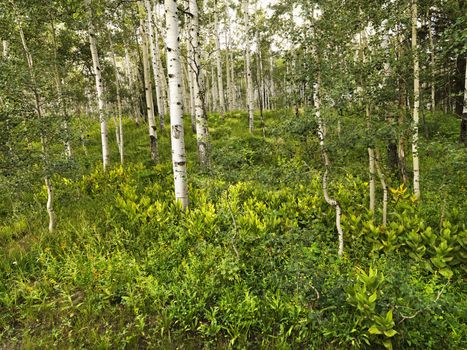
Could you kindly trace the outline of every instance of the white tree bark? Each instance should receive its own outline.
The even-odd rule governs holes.
[[[434,112],[436,108],[435,93],[436,86],[435,85],[435,79],[434,75],[435,69],[435,51],[433,39],[432,28],[431,13],[429,13],[429,18],[428,22],[429,30],[429,37],[430,57],[430,61],[431,89],[431,101],[430,108],[431,106],[431,111]]]
[[[189,38],[190,52],[190,70],[192,71],[193,79],[193,86],[195,110],[196,128],[197,142],[199,159],[201,166],[205,168],[209,166],[209,156],[208,152],[209,148],[209,136],[207,118],[205,114],[204,101],[202,94],[203,90],[204,77],[204,73],[201,67],[199,37],[199,15],[198,6],[196,0],[189,0],[189,10],[191,15],[190,20]]]
[[[3,52],[3,58],[7,59],[9,55],[9,42],[6,40],[2,40]]]
[[[343,236],[343,231],[341,225],[341,215],[342,211],[339,203],[334,199],[329,196],[327,188],[327,178],[330,166],[330,162],[325,145],[325,137],[324,126],[321,117],[320,113],[321,107],[321,102],[319,94],[320,86],[320,77],[314,87],[314,93],[313,97],[315,110],[315,116],[317,120],[318,126],[318,136],[321,150],[325,165],[325,171],[323,175],[322,186],[323,190],[323,194],[326,202],[331,206],[335,208],[336,214],[336,228],[338,232],[338,255],[340,258],[343,254],[344,245]]]
[[[161,54],[161,49],[159,43],[159,28],[158,23],[161,22],[161,18],[158,12],[158,5],[155,1],[153,8],[154,35],[154,40],[156,57],[157,63],[159,70],[159,77],[162,101],[163,109],[163,117],[167,113],[169,101],[168,100],[169,97],[167,79],[164,67],[162,63]],[[165,122],[164,117],[161,120],[161,127],[163,130]],[[162,34],[163,38],[165,36]],[[163,31],[161,26],[162,33]]]
[[[44,180],[47,192],[47,203],[46,207],[49,218],[49,223],[48,228],[51,233],[54,231],[56,224],[56,215],[54,209],[54,192],[48,171],[49,164],[47,144],[44,133],[41,131],[41,143],[42,153],[45,170]],[[41,103],[41,98],[37,83],[32,55],[29,50],[19,17],[17,20],[22,44],[26,57],[31,79],[35,107],[36,109],[36,113],[39,119],[43,118]]]
[[[385,226],[387,223],[387,214],[388,194],[388,189],[386,184],[385,177],[380,167],[379,163],[380,157],[379,153],[377,149],[375,149],[375,165],[378,176],[380,180],[383,191],[383,207],[382,220],[382,224]]]
[[[419,134],[418,130],[419,120],[420,88],[419,76],[420,72],[419,67],[418,46],[417,41],[417,21],[418,17],[417,12],[417,0],[412,0],[412,43],[413,65],[413,72],[414,76],[413,81],[414,88],[413,109],[413,125],[412,144],[413,166],[413,173],[414,195],[418,201],[420,198],[420,174],[419,163],[418,144]]]
[[[157,56],[160,54],[155,50],[158,45],[158,42],[156,46],[156,41],[154,33],[153,17],[153,13],[150,2],[149,0],[145,0],[144,3],[146,8],[147,16],[147,31],[149,35],[149,44],[151,55],[151,60],[155,85],[156,100],[158,116],[159,116],[159,122],[161,130],[165,129],[164,128],[164,121],[165,109],[162,96],[160,78],[160,68],[158,64]]]
[[[97,94],[98,110],[101,132],[102,154],[104,172],[110,163],[109,158],[108,135],[107,124],[105,114],[105,105],[104,98],[103,85],[96,41],[93,22],[92,21],[92,11],[91,0],[86,0],[86,3],[89,16],[88,30],[90,47],[93,63],[93,67],[95,78],[96,90]]]
[[[220,35],[220,30],[218,16],[218,1],[216,0],[216,8],[214,12],[215,28],[215,36],[216,58],[217,78],[218,92],[219,110],[222,117],[224,116],[225,112],[225,103],[223,83],[222,61],[221,58]]]
[[[157,143],[157,128],[155,124],[154,105],[153,100],[151,79],[150,70],[149,59],[149,55],[148,51],[149,47],[148,43],[149,39],[148,35],[145,31],[145,27],[144,23],[141,23],[142,44],[143,58],[143,65],[144,85],[146,102],[148,123],[149,130],[150,146],[151,159],[156,163],[159,161],[159,157]]]
[[[120,91],[120,76],[117,65],[116,60],[115,54],[113,49],[113,45],[110,34],[109,32],[109,40],[111,48],[111,56],[114,69],[117,100],[117,117],[118,121],[115,122],[116,134],[116,139],[119,151],[120,158],[120,162],[123,166],[124,162],[124,154],[123,133],[122,110],[121,96]]]
[[[233,110],[233,103],[232,86],[232,82],[230,72],[231,72],[230,65],[230,31],[228,28],[225,32],[226,48],[226,54],[225,58],[226,64],[226,77],[227,99],[227,111],[229,111]]]
[[[167,33],[166,43],[167,53],[167,66],[169,81],[170,117],[171,125],[171,133],[172,155],[174,176],[175,198],[181,205],[184,210],[188,207],[188,195],[185,146],[184,137],[183,114],[182,77],[180,57],[178,14],[176,0],[165,0],[166,25]]]
[[[132,71],[130,58],[129,54],[128,49],[129,48],[125,47],[125,65],[127,78],[129,87],[131,92],[135,91],[133,74]],[[129,103],[130,105],[130,109],[134,115],[133,117],[137,126],[141,125],[140,124],[139,110],[138,110],[136,101],[135,101],[133,93],[130,93]]]
[[[212,111],[215,112],[219,111],[218,97],[218,93],[216,77],[216,76],[213,64],[212,66],[211,64],[211,84],[212,104]]]
[[[249,31],[250,27],[249,26],[250,19],[249,18],[249,0],[243,0],[244,10],[244,20],[245,42],[245,54],[246,76],[246,89],[247,101],[249,120],[249,130],[251,134],[254,129],[254,113],[253,115],[254,107],[254,98],[251,67],[250,38]]]
[[[54,25],[52,20],[51,30],[52,28],[52,36],[54,56],[54,60],[55,80],[57,91],[60,108],[62,109],[63,115],[64,121],[63,119],[63,124],[65,136],[64,145],[65,143],[65,154],[68,160],[71,159],[72,153],[71,143],[70,139],[71,139],[69,131],[68,118],[69,118],[67,110],[66,102],[63,95],[63,83],[59,69],[57,63],[57,47],[55,29]]]

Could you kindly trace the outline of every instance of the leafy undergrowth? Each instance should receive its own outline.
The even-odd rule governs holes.
[[[31,202],[30,213],[19,214],[0,227],[1,258],[0,273],[0,348],[106,348],[257,349],[340,349],[363,348],[464,349],[466,336],[465,318],[466,306],[464,287],[466,230],[460,198],[452,199],[447,191],[442,211],[434,209],[441,198],[434,187],[422,204],[416,206],[405,186],[397,186],[391,191],[387,226],[381,226],[380,214],[367,211],[367,184],[361,177],[335,175],[330,190],[344,209],[345,255],[338,260],[334,212],[322,199],[320,174],[312,121],[301,124],[286,116],[267,131],[267,139],[246,135],[243,113],[229,115],[225,121],[213,120],[213,167],[207,174],[193,166],[190,170],[190,209],[183,214],[173,199],[171,166],[169,160],[157,166],[135,160],[124,167],[115,167],[106,173],[97,169],[83,175],[54,176],[60,223],[57,232],[51,235],[45,231],[41,207]],[[191,135],[186,135],[192,161],[195,144]],[[46,193],[42,190],[34,195],[34,202],[43,203]],[[168,150],[168,140],[162,139],[164,149]],[[137,149],[129,149],[129,154],[137,154]]]

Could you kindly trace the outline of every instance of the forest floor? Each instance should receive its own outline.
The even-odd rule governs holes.
[[[467,349],[465,279],[467,150],[457,142],[458,118],[440,113],[425,116],[428,135],[420,140],[422,202],[418,204],[394,175],[386,173],[390,192],[388,225],[381,225],[381,210],[368,212],[367,146],[352,116],[342,117],[340,134],[331,123],[328,127],[328,149],[332,163],[329,192],[343,207],[344,257],[338,258],[334,210],[324,202],[321,187],[322,163],[313,115],[307,112],[298,117],[287,111],[265,112],[266,130],[263,138],[258,116],[256,133],[250,136],[245,112],[209,116],[212,145],[210,170],[204,172],[196,163],[196,139],[186,124],[190,209],[183,213],[173,199],[173,184],[168,127],[159,137],[161,164],[150,164],[146,125],[137,128],[129,119],[124,124],[126,166],[119,166],[116,142],[111,138],[113,167],[105,174],[100,168],[100,145],[97,123],[89,126],[88,157],[77,144],[71,164],[52,179],[56,190],[57,231],[48,234],[44,189],[31,190],[25,202],[0,224],[0,348],[63,349],[224,349],[348,349],[352,348],[385,349]],[[378,209],[381,205],[382,189],[378,186]]]

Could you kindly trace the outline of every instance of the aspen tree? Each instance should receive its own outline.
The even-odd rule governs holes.
[[[187,182],[186,159],[184,136],[183,113],[182,77],[180,57],[178,15],[177,4],[177,0],[165,0],[166,24],[166,33],[167,66],[169,81],[170,117],[171,131],[172,156],[174,176],[175,197],[184,211],[188,206],[188,191]]]
[[[49,218],[49,223],[48,228],[51,233],[55,230],[56,222],[56,215],[54,209],[54,191],[50,175],[47,173],[49,165],[48,149],[44,132],[41,132],[40,138],[44,165],[46,169],[45,170],[44,182],[47,190],[47,202],[46,207]],[[40,92],[37,83],[33,57],[28,47],[22,26],[21,20],[17,18],[20,37],[25,54],[30,74],[32,90],[34,98],[34,103],[37,116],[40,120],[43,119],[42,104]]]
[[[159,29],[161,32],[162,37],[164,37],[163,30],[162,26],[158,26],[158,23],[162,22],[162,18],[159,16],[158,5],[155,1],[153,8],[154,39],[155,51],[157,63],[159,80],[161,84],[160,86],[161,90],[161,94],[163,111],[161,113],[164,117],[168,108],[168,88],[167,79],[164,67],[162,63],[161,54],[162,51],[159,44]],[[164,129],[165,120],[163,117],[161,120],[161,128]]]
[[[246,89],[247,101],[249,120],[249,130],[252,134],[254,127],[254,114],[253,116],[254,102],[252,77],[251,66],[251,59],[249,33],[250,28],[249,27],[249,0],[243,0],[244,12],[244,20],[245,42],[245,58],[246,80]]]
[[[9,42],[6,40],[2,40],[3,54],[3,58],[8,58],[9,54]]]
[[[149,63],[149,52],[148,54],[149,45],[148,44],[149,38],[145,30],[145,26],[142,20],[141,26],[142,46],[144,85],[146,105],[149,133],[151,158],[156,164],[159,160],[159,156],[157,144],[157,128],[155,124],[154,105],[153,100],[151,79]]]
[[[226,53],[225,57],[226,67],[226,77],[227,99],[227,111],[231,111],[233,108],[232,82],[230,72],[230,64],[231,66],[230,57],[230,30],[226,24],[225,38],[226,46]]]
[[[196,0],[189,0],[190,22],[189,34],[190,70],[192,71],[193,79],[193,86],[195,109],[196,129],[198,152],[199,160],[202,167],[209,167],[209,156],[208,152],[209,148],[209,136],[207,120],[204,105],[204,100],[202,95],[204,86],[204,71],[202,70],[200,56],[199,33],[199,12]]]
[[[96,91],[97,93],[98,110],[101,132],[102,151],[103,167],[105,171],[110,162],[109,158],[108,135],[107,124],[105,114],[105,104],[104,99],[103,84],[96,41],[94,29],[94,25],[92,19],[92,0],[86,0],[86,4],[89,18],[88,19],[88,29],[90,49],[93,62],[93,67],[95,78]]]
[[[223,83],[223,77],[221,56],[220,37],[220,29],[218,17],[218,11],[219,9],[218,0],[216,0],[215,3],[214,17],[215,25],[215,39],[216,65],[218,93],[219,109],[221,115],[223,118],[225,111],[225,103]]]
[[[117,100],[117,108],[118,122],[114,116],[116,132],[116,139],[120,157],[120,162],[123,166],[124,162],[124,154],[123,133],[122,110],[121,96],[120,91],[120,76],[117,65],[116,60],[115,53],[113,47],[113,43],[109,32],[109,39],[112,62],[114,70],[115,77],[115,81]]]
[[[63,83],[62,78],[57,63],[58,59],[57,54],[57,47],[56,38],[55,27],[52,20],[51,24],[52,34],[52,39],[54,55],[54,60],[55,80],[57,91],[60,108],[62,109],[64,119],[63,123],[65,136],[65,142],[64,140],[65,148],[65,154],[67,159],[71,159],[72,151],[69,132],[68,118],[69,118],[65,99],[63,95],[63,87],[62,89]]]
[[[463,105],[462,115],[461,126],[461,132],[460,137],[461,143],[462,141],[466,147],[467,145],[467,64],[465,65],[464,76],[464,84]],[[467,63],[467,59],[466,57],[466,61]]]
[[[412,0],[412,39],[413,71],[414,76],[413,81],[414,96],[413,99],[413,123],[412,146],[413,168],[413,174],[414,194],[416,199],[420,200],[420,172],[419,165],[418,142],[419,135],[418,131],[419,119],[420,92],[419,73],[420,75],[419,66],[417,38],[417,21],[418,17],[417,12],[417,0]]]
[[[163,130],[164,128],[164,119],[165,109],[161,91],[160,72],[160,66],[159,68],[157,57],[159,53],[156,51],[158,47],[158,42],[156,46],[156,41],[154,33],[153,17],[153,13],[150,2],[149,0],[144,0],[144,4],[146,9],[147,19],[147,32],[149,35],[149,46],[151,54],[150,56],[152,65],[155,88],[156,98],[157,111],[159,118],[160,129]]]
[[[133,74],[132,72],[130,59],[128,49],[129,48],[125,47],[125,65],[128,84],[130,91],[135,91]],[[134,118],[136,125],[138,126],[140,125],[140,121],[139,112],[136,105],[134,98],[134,94],[130,92],[129,102],[131,106],[129,108],[133,110]]]

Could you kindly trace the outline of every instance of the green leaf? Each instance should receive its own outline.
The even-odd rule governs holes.
[[[374,303],[376,300],[377,296],[377,292],[376,291],[369,297],[368,301],[371,303]]]
[[[450,279],[453,275],[453,273],[451,269],[447,267],[445,268],[443,268],[439,270],[439,273],[444,277]]]
[[[383,341],[383,344],[386,349],[391,350],[393,349],[392,344],[392,343],[391,339],[387,339]]]
[[[386,331],[384,331],[384,335],[387,337],[393,337],[396,333],[397,335],[397,331],[393,329]]]
[[[380,334],[384,333],[375,325],[372,325],[368,330],[369,333],[372,334]]]

